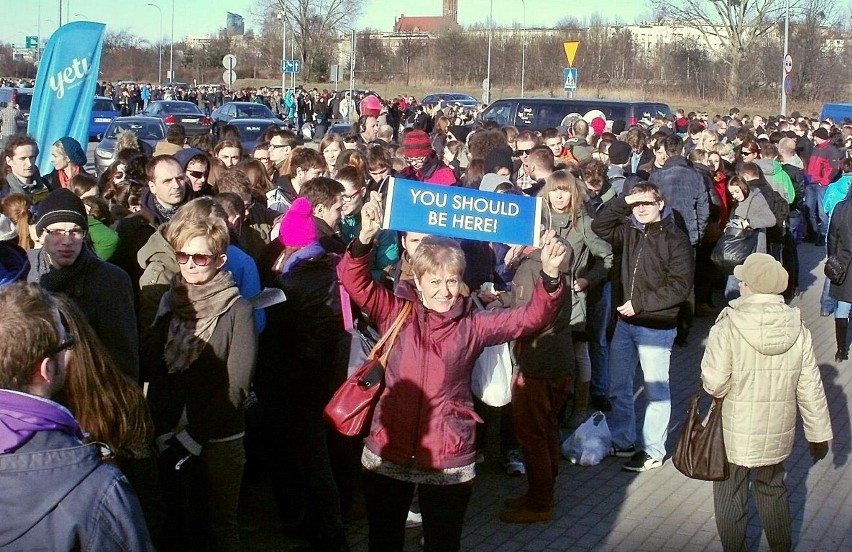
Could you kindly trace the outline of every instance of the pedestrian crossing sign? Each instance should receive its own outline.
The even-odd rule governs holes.
[[[567,92],[573,92],[577,88],[578,80],[578,69],[573,67],[568,68],[563,68],[563,76],[564,90]]]

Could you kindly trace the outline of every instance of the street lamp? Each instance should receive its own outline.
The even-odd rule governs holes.
[[[171,28],[170,52],[169,71],[169,81],[174,82],[173,62],[174,56],[173,57],[174,51],[173,47],[174,45],[174,32],[175,10],[175,2],[176,1],[172,0]]]
[[[162,19],[162,13],[161,8],[157,5],[152,3],[148,3],[147,6],[153,7],[157,9],[160,17],[160,22],[158,40],[159,57],[158,76],[158,86],[162,84]]]
[[[525,0],[521,0],[523,9],[523,18],[522,41],[522,56],[521,79],[520,94],[521,98],[524,98],[525,70],[525,60],[526,38],[527,33],[526,32],[525,9]]]
[[[782,69],[781,92],[781,102],[780,113],[786,116],[787,112],[787,105],[786,80],[788,76],[785,65],[786,58],[788,54],[789,40],[789,24],[790,2],[786,0],[786,9],[784,31],[784,37]]]
[[[491,85],[490,79],[491,73],[491,54],[492,48],[493,26],[493,0],[490,0],[489,32],[488,39],[487,71],[487,76],[484,87],[484,103],[489,104],[491,103],[491,99],[490,95]]]
[[[286,54],[286,29],[287,25],[286,14],[283,10],[278,15],[278,19],[282,20],[282,59],[281,63],[282,65],[281,69],[282,79],[282,101],[285,96],[286,90],[286,74],[284,71],[284,63],[287,57]]]

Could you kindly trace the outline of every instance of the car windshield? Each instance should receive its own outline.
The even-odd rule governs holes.
[[[116,107],[112,101],[107,99],[95,99],[94,102],[93,111],[117,111]]]
[[[242,142],[243,141],[257,141],[268,127],[268,125],[256,124],[247,125],[241,124],[240,125],[236,125],[240,132]]]
[[[163,113],[172,114],[187,114],[198,115],[202,114],[199,108],[195,105],[187,102],[188,103],[165,103],[161,105]]]
[[[257,104],[245,104],[236,106],[236,118],[274,118],[274,116],[270,109],[263,105]]]
[[[144,140],[163,140],[165,137],[161,125],[151,122],[136,122],[123,121],[119,122],[115,122],[110,126],[104,137],[110,139],[115,139],[119,133],[126,131],[130,131],[138,138]]]

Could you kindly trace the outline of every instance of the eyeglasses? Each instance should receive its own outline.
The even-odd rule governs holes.
[[[425,162],[427,156],[405,156],[405,158],[406,162],[410,163],[419,162]]]
[[[269,162],[271,161],[270,157],[266,156],[268,157],[255,157],[254,159],[259,161],[263,163]]]
[[[74,228],[69,230],[63,229],[55,229],[45,228],[44,231],[46,234],[52,237],[57,237],[61,236],[70,237],[75,240],[81,240],[86,237],[87,231],[83,230],[79,228]]]
[[[196,179],[199,179],[205,176],[205,172],[201,171],[187,170],[186,173]]]
[[[76,343],[76,338],[74,335],[66,333],[65,339],[47,353],[47,357],[52,357],[57,355],[63,351],[73,349]]]
[[[192,254],[176,251],[175,256],[177,262],[182,265],[187,264],[191,258],[194,265],[203,267],[210,264],[218,255]]]
[[[631,208],[634,208],[642,206],[653,206],[658,205],[658,201],[639,201],[631,204]]]
[[[529,155],[529,153],[533,150],[531,149],[519,149],[515,150],[515,152],[519,157]]]
[[[278,149],[288,147],[286,144],[274,144],[270,143],[269,146],[270,149]]]
[[[361,195],[363,187],[358,187],[356,191],[351,194],[342,194],[342,199],[344,203],[348,203],[354,201],[357,197]]]

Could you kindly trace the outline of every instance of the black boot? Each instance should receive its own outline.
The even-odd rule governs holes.
[[[843,361],[848,359],[847,333],[849,322],[849,318],[835,318],[835,326],[837,347],[837,351],[835,357],[835,361]]]

